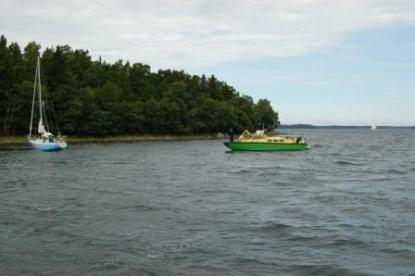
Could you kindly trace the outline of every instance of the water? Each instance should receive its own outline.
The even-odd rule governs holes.
[[[293,130],[307,137],[312,149],[305,152],[269,153],[227,153],[221,141],[164,142],[70,145],[67,150],[56,153],[43,153],[23,148],[0,151],[0,275],[32,274],[57,275],[63,274],[82,275],[213,275],[255,275],[298,274],[340,275],[345,274],[406,275],[415,273],[415,130]]]

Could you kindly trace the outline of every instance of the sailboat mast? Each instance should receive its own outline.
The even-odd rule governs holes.
[[[41,93],[42,95],[41,86],[41,82],[40,61],[40,57],[38,57],[37,62],[38,81],[39,93],[39,105],[40,121],[44,122],[43,121],[42,103],[42,98]]]
[[[34,112],[35,100],[36,92],[37,78],[38,70],[38,66],[36,66],[36,70],[34,83],[34,87],[32,101],[31,116],[30,123],[29,134],[29,138],[31,137],[32,133],[33,120]]]

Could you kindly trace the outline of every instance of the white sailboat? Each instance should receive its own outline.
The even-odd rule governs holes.
[[[58,151],[63,149],[67,147],[67,144],[64,138],[59,135],[57,137],[52,134],[48,129],[44,122],[44,102],[42,102],[41,78],[40,75],[40,58],[38,57],[37,61],[35,77],[32,105],[29,134],[28,135],[28,141],[32,147],[44,151]],[[37,127],[37,129],[33,129],[33,123],[34,117],[36,96],[38,96],[39,110],[39,121]]]
[[[377,130],[377,126],[376,125],[372,125],[371,128],[372,131],[376,131]]]

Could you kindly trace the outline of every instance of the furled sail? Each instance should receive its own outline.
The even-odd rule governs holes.
[[[40,119],[38,127],[38,132],[39,134],[43,134],[46,133],[45,127],[44,127],[42,119]]]

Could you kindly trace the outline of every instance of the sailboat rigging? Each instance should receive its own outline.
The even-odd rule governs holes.
[[[32,146],[34,148],[44,151],[58,151],[63,149],[67,147],[67,144],[63,136],[58,135],[57,137],[52,134],[49,130],[48,125],[46,122],[47,121],[44,115],[45,108],[44,103],[42,100],[41,75],[40,68],[40,58],[38,57],[37,61],[35,77],[33,94],[31,115],[29,132],[28,137],[28,141]],[[35,109],[36,96],[38,97],[39,121],[36,129],[34,131],[33,123],[34,119]]]

